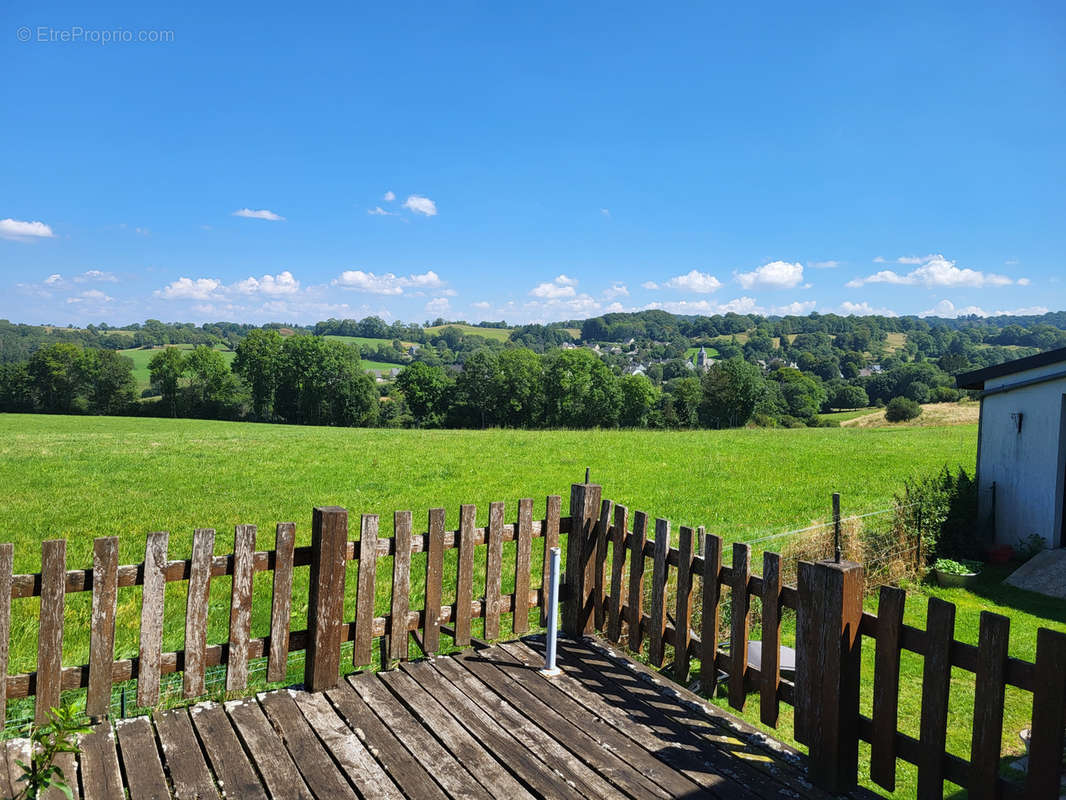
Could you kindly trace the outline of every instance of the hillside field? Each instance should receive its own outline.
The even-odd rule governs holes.
[[[134,363],[133,375],[136,382],[138,391],[142,391],[150,387],[149,363],[151,359],[162,346],[148,349],[142,348],[134,348],[117,351],[119,355],[129,358]],[[236,353],[222,345],[215,345],[214,349],[221,351],[224,358],[229,365],[235,357]],[[194,349],[194,345],[188,344],[175,344],[166,346],[190,351]]]
[[[471,334],[481,336],[487,339],[495,339],[501,341],[507,341],[511,332],[511,328],[490,328],[471,325],[459,324],[452,324],[443,326],[429,327],[425,328],[426,333],[431,335],[438,334],[447,327],[453,327],[458,329],[464,334]]]

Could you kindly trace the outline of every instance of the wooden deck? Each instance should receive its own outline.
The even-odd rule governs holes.
[[[398,670],[352,674],[338,688],[321,694],[286,689],[223,704],[207,703],[101,726],[84,739],[76,768],[80,798],[121,798],[125,787],[131,798],[420,798],[478,798],[485,800],[538,797],[635,798],[705,797],[742,798],[827,797],[806,781],[801,756],[594,640],[560,640],[559,662],[564,674],[550,679],[540,675],[542,639],[531,638],[457,655],[406,663]],[[9,741],[0,770],[0,795],[8,798],[27,744]]]

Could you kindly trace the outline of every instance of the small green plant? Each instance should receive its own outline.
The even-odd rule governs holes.
[[[982,565],[979,561],[965,560],[958,561],[951,559],[941,558],[936,560],[934,567],[936,571],[944,574],[961,575],[968,575],[975,574],[981,571]]]
[[[26,783],[14,800],[33,800],[50,787],[58,789],[69,799],[73,800],[73,792],[62,770],[55,762],[55,757],[62,752],[76,753],[80,752],[77,740],[78,735],[89,733],[89,728],[82,722],[80,713],[71,706],[64,706],[60,708],[52,708],[49,713],[50,721],[42,726],[33,725],[30,730],[31,756],[29,765],[17,759],[17,764],[23,773],[18,779],[19,783]]]
[[[1032,558],[1037,555],[1046,548],[1046,542],[1040,535],[1033,533],[1019,542],[1015,549],[1015,553],[1019,559],[1024,562]]]

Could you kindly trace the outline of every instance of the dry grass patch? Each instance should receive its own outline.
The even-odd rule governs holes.
[[[893,423],[886,420],[884,410],[840,422],[842,427],[870,428],[889,427],[921,427],[974,424],[978,422],[980,405],[971,401],[927,404],[922,405],[922,414],[913,420]]]

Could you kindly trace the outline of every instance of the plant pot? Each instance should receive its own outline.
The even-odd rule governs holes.
[[[1004,545],[991,549],[988,553],[988,561],[993,564],[1007,564],[1014,558],[1014,551],[1012,546],[1008,545]]]
[[[950,573],[946,573],[936,570],[936,577],[938,585],[945,588],[967,588],[972,586],[976,583],[979,573],[956,574]]]

